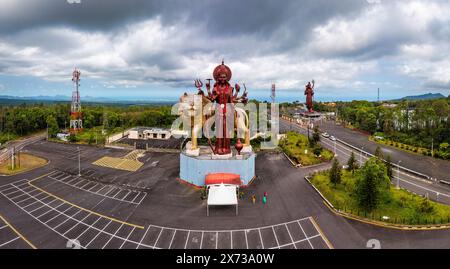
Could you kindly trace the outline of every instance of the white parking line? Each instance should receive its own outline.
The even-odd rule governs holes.
[[[201,236],[200,249],[202,249],[203,242],[204,232],[203,233],[202,231]]]
[[[287,230],[292,243],[293,243],[293,244],[295,248],[296,249],[297,249],[296,244],[295,246],[294,241],[289,229],[287,225],[285,223],[286,230]]]
[[[272,229],[274,236],[276,240],[277,246],[277,248],[280,248],[279,242],[274,229],[274,226],[272,226]]]
[[[88,247],[100,234],[104,232],[104,230],[108,227],[111,222],[112,224],[112,220],[108,220],[110,221],[101,229],[102,230],[96,229],[99,230],[99,231],[94,238],[92,238],[90,242],[85,246],[85,248],[89,248]]]
[[[75,228],[76,226],[81,225],[85,225],[83,221],[87,219],[90,215],[91,217],[91,213],[87,214],[82,220],[78,220],[80,221],[78,222],[65,232],[62,234],[65,235]]]
[[[0,247],[2,247],[19,239],[21,237],[15,237],[15,238],[11,240],[0,245]]]
[[[189,231],[187,236],[186,239],[185,245],[184,248],[185,250],[187,247],[187,246],[190,234],[190,231]]]
[[[141,246],[143,240],[147,234],[149,229],[150,229],[151,225],[149,225],[146,230],[144,234],[139,242],[136,247],[136,249],[140,246]]]
[[[218,249],[218,232],[216,232],[216,240],[215,249]]]
[[[122,249],[123,245],[128,241],[129,241],[129,238],[133,232],[136,228],[137,227],[133,227],[131,231],[129,233],[126,239],[125,241],[124,239],[124,241],[119,248],[120,249]]]
[[[308,237],[305,232],[300,222],[301,221],[297,221],[297,222],[301,229],[306,239],[308,239]],[[310,245],[313,250],[314,248],[311,242],[308,240],[308,242]]]
[[[124,224],[122,223],[119,227],[115,232],[113,236],[111,236],[107,242],[103,245],[102,249],[104,249],[109,243],[112,239],[116,237],[117,232],[122,228]]]
[[[172,236],[168,249],[171,249],[172,244],[177,231],[178,230],[175,230]]]
[[[258,229],[260,239],[262,247],[262,249],[264,249],[264,245],[261,233],[261,231],[262,230]]]
[[[246,244],[246,249],[249,249],[247,237],[247,232],[250,230],[246,230],[244,231]]]
[[[155,248],[161,235],[164,228],[162,228],[162,230],[161,228],[158,236],[153,246],[153,248]]]

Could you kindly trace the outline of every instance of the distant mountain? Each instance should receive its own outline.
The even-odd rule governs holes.
[[[20,96],[0,95],[0,105],[16,105],[24,103],[29,104],[44,103],[44,104],[64,102],[71,102],[71,97],[62,95],[48,96],[42,96],[44,95],[36,96],[30,96],[26,97]],[[151,99],[147,100],[138,100],[138,98],[134,99],[124,100],[112,98],[97,97],[87,96],[81,96],[81,103],[102,104],[107,104],[130,105],[141,105],[139,104],[165,105],[175,103],[174,101]]]
[[[446,96],[445,96],[440,93],[429,93],[425,94],[412,96],[408,96],[398,99],[397,99],[393,101],[410,100],[424,100],[431,99],[446,98]]]

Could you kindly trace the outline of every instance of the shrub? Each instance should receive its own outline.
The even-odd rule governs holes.
[[[435,209],[433,205],[430,203],[428,199],[424,198],[423,198],[419,205],[418,204],[417,211],[418,211],[422,213],[426,213],[428,214],[433,213]]]

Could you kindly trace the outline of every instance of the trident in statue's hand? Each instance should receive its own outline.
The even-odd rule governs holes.
[[[196,79],[195,82],[195,87],[199,89],[201,89],[203,85],[202,81],[200,79]]]

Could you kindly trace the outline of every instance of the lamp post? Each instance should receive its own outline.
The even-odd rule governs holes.
[[[334,140],[334,156],[336,157],[337,156],[336,147],[336,140]]]
[[[400,188],[399,183],[399,174],[400,166],[399,166],[401,162],[401,160],[399,160],[397,164],[397,189],[399,189]]]
[[[362,168],[362,154],[364,147],[361,147],[360,156],[360,165]]]
[[[81,177],[81,169],[80,154],[80,149],[81,148],[77,147],[78,155],[78,176]]]

